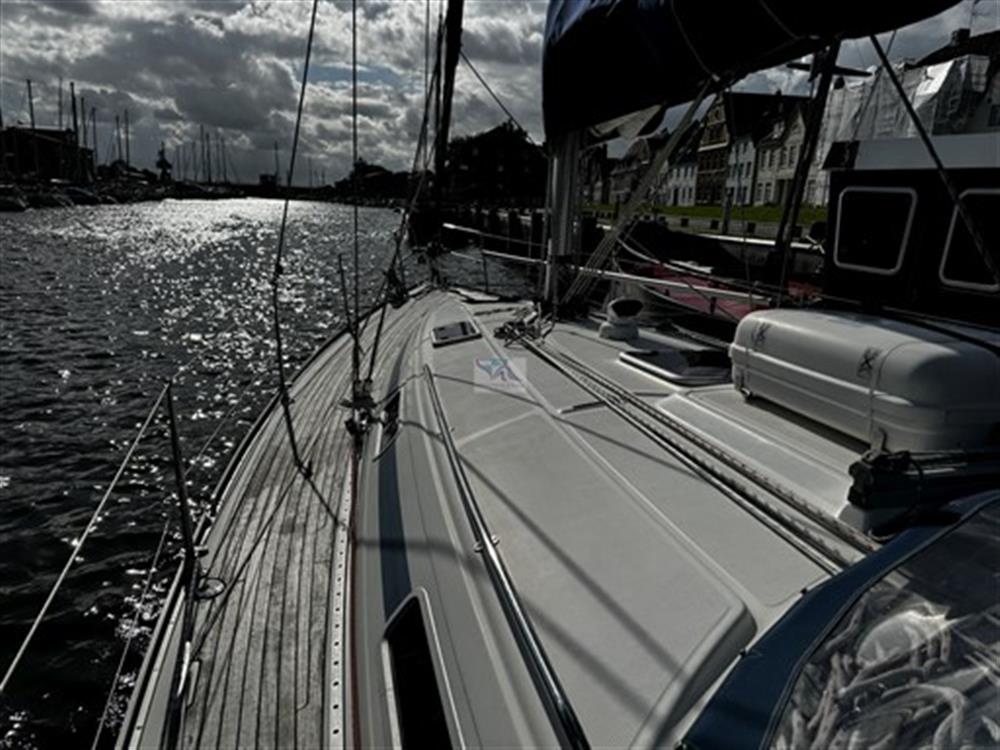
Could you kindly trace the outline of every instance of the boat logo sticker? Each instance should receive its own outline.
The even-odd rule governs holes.
[[[503,390],[523,392],[525,388],[522,376],[525,371],[526,362],[525,358],[508,358],[497,356],[479,357],[474,359],[474,383],[477,388],[485,388],[491,390]]]
[[[870,378],[876,362],[881,353],[880,349],[873,347],[867,347],[863,353],[858,365],[857,374],[858,378]]]
[[[762,322],[756,326],[752,335],[752,348],[755,350],[759,350],[765,345],[768,331],[770,327],[770,323]]]

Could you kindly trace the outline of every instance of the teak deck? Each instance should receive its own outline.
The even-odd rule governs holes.
[[[209,552],[203,562],[207,573],[224,581],[228,590],[217,599],[198,604],[191,659],[194,666],[182,733],[185,747],[321,746],[328,727],[331,687],[340,684],[331,669],[331,646],[339,646],[342,607],[334,605],[334,582],[343,582],[343,559],[334,560],[335,539],[344,532],[337,517],[349,466],[351,439],[343,424],[349,413],[339,403],[350,396],[351,361],[349,336],[341,336],[306,367],[289,390],[299,452],[313,471],[310,480],[297,470],[280,406],[271,411],[236,467],[220,501],[220,512],[208,540]],[[424,319],[411,308],[423,300],[409,304],[403,317],[388,309],[380,352],[391,357]],[[366,355],[378,322],[374,314],[364,333]],[[382,396],[376,381],[374,395]]]

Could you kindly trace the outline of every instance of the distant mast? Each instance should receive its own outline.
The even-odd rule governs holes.
[[[34,155],[35,175],[36,180],[40,178],[40,167],[37,138],[33,96],[32,83],[30,79],[27,80],[27,92],[29,107],[30,126],[32,133],[32,139]]]
[[[131,167],[130,156],[130,131],[129,110],[126,108],[124,112],[125,142],[125,161],[127,169]]]
[[[122,143],[121,128],[120,117],[116,113],[115,118],[115,134],[117,151],[116,149],[116,161],[122,161],[122,156],[123,152]]]
[[[93,142],[93,157],[95,165],[99,164],[98,149],[97,124],[96,117],[96,107],[91,107],[91,134]]]

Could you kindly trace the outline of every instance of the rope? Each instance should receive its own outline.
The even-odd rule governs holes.
[[[287,175],[287,188],[283,208],[271,285],[274,334],[275,338],[277,367],[282,410],[296,466],[305,474],[309,475],[310,469],[302,461],[297,444],[292,417],[283,357],[279,301],[280,278],[283,272],[282,261],[291,191],[309,70],[319,0],[313,0],[310,22],[292,145]]]
[[[63,584],[72,566],[77,559],[85,542],[96,527],[97,521],[147,430],[152,422],[167,392],[166,384],[161,390],[128,450],[113,479],[91,516],[84,530],[34,620],[0,683],[0,696],[4,693],[14,673],[41,623],[47,614],[57,593]]]
[[[537,148],[541,148],[532,138],[528,132],[511,112],[468,58],[463,50],[460,49],[459,54],[461,59],[469,68],[474,75],[493,99],[498,106],[515,125],[526,137],[531,144]]]

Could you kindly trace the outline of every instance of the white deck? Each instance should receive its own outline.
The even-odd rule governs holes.
[[[417,363],[429,365],[474,493],[500,543],[498,548],[593,746],[653,745],[677,736],[690,709],[739,657],[740,652],[794,602],[802,590],[826,578],[827,572],[719,491],[552,366],[518,344],[506,349],[490,332],[510,317],[510,305],[468,305],[448,296],[428,319]],[[645,342],[615,342],[597,338],[595,324],[559,324],[545,346],[566,351],[633,392],[720,437],[731,438],[735,429],[746,431],[741,447],[777,473],[790,465],[822,476],[820,483],[801,482],[822,508],[835,516],[846,479],[840,474],[857,453],[821,434],[784,433],[775,414],[744,403],[730,385],[689,394],[618,362],[618,351],[656,345],[659,336],[648,333]],[[484,337],[437,349],[427,343],[430,328],[462,320],[475,320]],[[522,381],[522,386],[477,377],[477,358],[506,357]],[[466,524],[455,498],[441,499],[456,526]],[[406,414],[432,434],[428,408]],[[408,385],[415,393],[423,404],[425,383]],[[458,628],[443,624],[440,629],[459,639]],[[767,441],[767,451],[757,451],[754,442]]]

